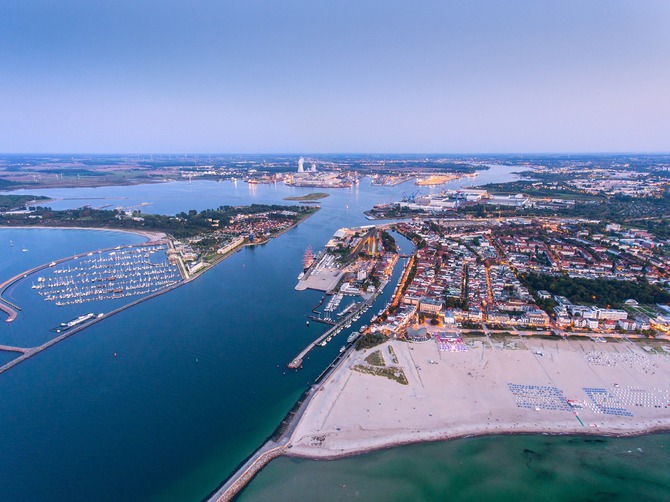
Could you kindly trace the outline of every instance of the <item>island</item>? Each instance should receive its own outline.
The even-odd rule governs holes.
[[[310,193],[305,195],[299,196],[294,196],[286,197],[282,200],[293,201],[316,201],[325,198],[329,196],[329,194],[321,192]]]

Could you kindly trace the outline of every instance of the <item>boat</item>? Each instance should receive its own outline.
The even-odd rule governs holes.
[[[22,252],[28,252],[28,250],[25,246],[25,244],[22,249]]]
[[[340,354],[344,352],[346,350],[346,346],[342,346],[340,349]]]
[[[73,320],[61,323],[61,327],[64,328],[69,329],[78,325],[96,316],[95,315],[94,313],[87,313],[89,314],[85,314],[78,317]]]
[[[355,331],[354,333],[353,331],[347,339],[347,343],[352,343],[357,339],[360,337],[360,332]]]

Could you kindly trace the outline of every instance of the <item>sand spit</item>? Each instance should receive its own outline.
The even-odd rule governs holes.
[[[70,230],[102,231],[107,231],[127,233],[140,235],[148,239],[148,242],[152,242],[161,240],[167,237],[166,233],[160,231],[156,231],[140,229],[124,229],[108,227],[93,227],[71,226],[59,226],[37,225],[24,226],[2,225],[0,228],[13,229],[47,229]]]
[[[466,341],[467,352],[440,351],[436,342],[409,343],[392,341],[364,352],[352,352],[342,366],[329,377],[313,398],[292,437],[287,455],[321,459],[336,458],[399,445],[479,435],[538,433],[561,434],[631,435],[670,429],[670,355],[659,342],[645,348],[645,342],[600,343],[591,341],[553,340],[523,337],[496,341],[484,337]],[[382,375],[370,374],[381,367],[364,362],[377,349],[382,355],[386,369],[402,369],[408,381],[407,386]]]

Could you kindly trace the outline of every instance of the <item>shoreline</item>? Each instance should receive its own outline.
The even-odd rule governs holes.
[[[280,435],[273,434],[230,475],[206,500],[213,501],[231,501],[268,464],[275,458],[282,456],[299,459],[322,461],[338,460],[416,444],[434,443],[480,437],[509,436],[541,436],[607,437],[614,438],[635,437],[670,432],[670,412],[661,417],[635,422],[635,427],[630,425],[587,427],[579,424],[571,412],[561,419],[542,423],[521,420],[508,423],[497,422],[492,428],[484,423],[461,418],[457,420],[458,424],[431,430],[409,430],[405,429],[387,430],[379,436],[380,431],[373,428],[365,430],[361,429],[356,410],[345,404],[340,405],[347,415],[354,415],[353,420],[363,433],[371,436],[365,441],[358,437],[348,442],[340,441],[335,449],[324,450],[321,446],[300,444],[304,439],[305,432],[319,436],[324,431],[300,430],[317,414],[318,399],[325,399],[330,407],[328,416],[336,405],[342,390],[334,393],[323,389],[348,373],[354,362],[360,361],[362,356],[386,346],[387,343],[362,352],[351,350],[343,357],[338,359],[322,380],[309,387],[297,403],[297,410],[291,409],[282,423],[289,419]],[[270,458],[265,456],[265,449],[275,447],[275,454]],[[378,378],[374,376],[357,374],[368,380]],[[569,345],[569,340],[560,342]]]
[[[312,454],[287,449],[281,454],[288,457],[308,460],[327,461],[349,458],[376,452],[420,444],[437,443],[471,438],[505,436],[556,436],[589,437],[621,438],[647,436],[657,434],[670,433],[670,420],[667,424],[623,432],[606,431],[598,432],[603,429],[588,429],[589,432],[579,431],[561,431],[557,432],[543,429],[533,430],[528,428],[512,429],[503,429],[494,432],[490,431],[481,432],[476,430],[454,434],[449,433],[432,437],[422,437],[396,441],[388,440],[373,446],[363,447],[340,453]]]
[[[0,374],[69,337],[111,316],[151,299],[183,286],[198,278],[246,246],[246,244],[241,244],[222,255],[208,266],[194,274],[168,287],[155,292],[112,310],[100,318],[96,318],[42,344],[34,347],[26,347],[24,353],[0,366]],[[41,229],[116,231],[140,235],[147,238],[145,242],[136,245],[142,245],[170,238],[163,232],[120,230],[104,227],[91,228],[85,227],[58,227],[34,225],[34,226],[0,226],[0,228]],[[27,272],[26,270],[2,283],[0,291],[0,309],[8,315],[7,323],[15,320],[16,315],[12,318],[11,307],[9,311],[3,303],[8,303],[1,296],[7,288],[24,277]],[[274,236],[275,238],[296,227],[303,221],[316,212],[300,219],[293,225]],[[76,255],[59,259],[54,261],[60,263],[73,259]],[[31,273],[38,269],[46,268],[50,264],[43,264],[34,269],[30,269]]]
[[[168,237],[165,232],[159,231],[124,229],[120,229],[109,227],[93,227],[71,226],[59,226],[37,225],[0,225],[0,229],[46,229],[69,230],[103,231],[113,231],[138,235],[148,238],[147,242],[159,241]]]
[[[435,342],[410,343],[390,341],[366,351],[351,352],[337,370],[332,372],[313,394],[305,412],[296,426],[284,456],[315,460],[334,460],[407,445],[475,437],[506,435],[563,435],[605,437],[630,437],[670,432],[670,356],[658,353],[648,354],[633,342],[620,342],[599,346],[592,342],[560,340],[556,341],[518,339],[515,349],[486,347],[479,341],[466,352],[438,352]],[[381,350],[388,368],[402,368],[409,383],[404,385],[390,379],[356,370],[370,354]],[[531,405],[522,401],[528,396],[514,394],[512,386],[523,383],[525,388],[539,389]],[[607,364],[600,364],[605,356],[612,360]],[[538,355],[541,346],[544,355]]]

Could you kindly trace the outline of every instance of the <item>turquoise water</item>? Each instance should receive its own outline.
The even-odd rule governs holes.
[[[305,313],[317,302],[320,292],[294,292],[295,274],[287,267],[278,267],[268,256],[286,263],[285,254],[297,256],[298,266],[303,247],[292,248],[290,238],[272,241],[264,247],[245,250],[231,257],[199,280],[99,323],[0,376],[0,428],[11,433],[0,435],[3,466],[0,475],[4,496],[10,500],[41,499],[115,500],[133,498],[154,498],[168,500],[201,499],[272,432],[305,387],[335,357],[340,345],[334,343],[312,353],[303,371],[288,371],[284,365],[322,329],[319,325],[305,326]]]
[[[137,306],[89,328],[0,376],[0,500],[200,500],[216,488],[274,429],[306,387],[338,353],[340,342],[313,351],[300,372],[287,371],[285,364],[325,328],[315,323],[306,328],[304,317],[321,296],[318,292],[295,292],[294,287],[305,247],[321,248],[337,227],[370,224],[361,213],[373,204],[401,198],[403,191],[414,192],[414,185],[374,188],[365,181],[355,190],[333,190],[318,213],[294,229],[258,248],[244,249],[188,285]],[[359,499],[364,500],[629,500],[668,500],[668,434],[636,438],[586,441],[582,438],[534,436],[478,438],[400,448],[333,462],[300,461],[284,458],[272,462],[243,493],[241,500]],[[211,182],[196,182],[89,189],[43,191],[49,195],[79,199],[51,202],[51,207],[75,207],[86,203],[124,205],[153,202],[142,210],[172,214],[186,210],[255,202],[281,202],[284,196],[308,193],[309,189]],[[38,264],[85,251],[143,241],[142,237],[116,232],[0,229],[0,278],[4,279]],[[52,326],[53,314],[45,302],[36,302],[26,283],[12,291],[26,313],[15,324],[0,323],[0,340],[30,344],[44,326]],[[512,168],[482,174],[478,183],[508,180]],[[0,363],[14,356],[0,352]],[[116,202],[91,197],[116,198]]]
[[[633,438],[605,438],[526,436],[504,436],[462,439],[448,442],[408,446],[335,461],[310,461],[282,457],[273,461],[248,485],[239,498],[240,502],[314,500],[325,502],[349,500],[412,502],[444,500],[457,501],[512,501],[523,500],[546,501],[583,500],[670,500],[670,433]]]
[[[81,332],[0,376],[0,500],[199,500],[212,491],[269,436],[309,383],[333,360],[342,344],[337,341],[312,352],[300,371],[289,371],[285,365],[326,327],[313,323],[306,328],[305,316],[322,295],[318,292],[296,292],[294,288],[306,246],[319,250],[338,227],[369,224],[361,212],[376,202],[400,199],[403,191],[413,191],[414,185],[374,188],[365,181],[357,189],[329,191],[333,194],[322,202],[322,210],[289,232],[263,246],[243,249],[190,284],[127,310]],[[424,445],[415,450],[393,450],[351,460],[371,463],[368,488],[389,498],[415,492],[425,500],[451,489],[467,498],[471,489],[491,490],[476,493],[522,489],[528,478],[521,464],[513,470],[518,449],[536,452],[553,468],[540,471],[550,478],[543,490],[562,490],[571,468],[569,455],[578,453],[588,459],[600,450],[602,443],[559,443],[566,438],[522,437],[465,440],[452,446]],[[310,192],[278,185],[250,187],[240,183],[193,182],[90,189],[93,193],[127,198],[128,203],[154,202],[144,209],[169,213],[235,203],[280,202],[285,196]],[[0,229],[0,269],[3,279],[34,265],[65,256],[124,243],[141,242],[144,238],[116,232]],[[53,325],[51,308],[31,296],[30,286],[25,284],[12,291],[26,308],[24,316],[14,324],[0,323],[0,339],[18,344],[39,338],[41,328]],[[617,463],[592,460],[606,478],[628,472],[651,471],[645,463],[655,441],[666,436],[644,438],[644,455],[617,453]],[[282,483],[311,472],[307,461],[296,470],[271,481],[280,494]],[[505,180],[511,169],[481,175],[477,182]],[[322,477],[330,465],[335,475],[350,460],[317,465]],[[383,455],[398,455],[396,465],[387,476]],[[579,478],[591,490],[601,487],[598,476]],[[393,489],[382,487],[391,476],[406,484]],[[380,307],[372,307],[358,323],[363,325]],[[269,477],[277,466],[296,461],[283,459],[268,468]],[[431,457],[444,460],[432,471]],[[62,200],[62,204],[80,205],[86,201]],[[385,303],[393,288],[389,287],[379,301]],[[555,446],[545,447],[543,441],[560,441]],[[334,485],[328,492],[335,497],[340,493]],[[544,465],[531,453],[532,464]],[[69,196],[84,196],[77,188]],[[491,476],[496,469],[508,474]],[[669,464],[661,455],[657,462]]]

